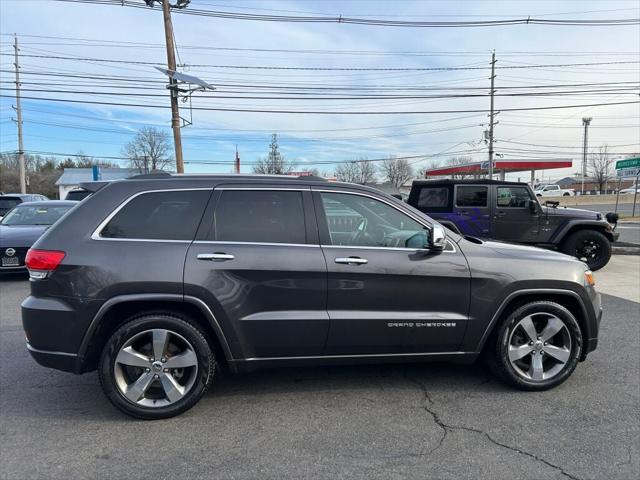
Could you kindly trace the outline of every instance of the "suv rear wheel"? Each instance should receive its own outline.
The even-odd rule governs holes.
[[[582,336],[580,328],[574,316],[563,306],[554,302],[536,301],[525,305],[517,309],[504,320],[487,352],[490,367],[497,376],[512,385],[524,390],[546,390],[554,387],[565,381],[571,374],[577,365],[582,349]]]
[[[595,271],[604,267],[610,259],[611,255],[611,245],[609,240],[605,235],[598,231],[594,230],[579,230],[569,235],[562,245],[562,252],[585,261],[591,270]]]
[[[136,318],[123,325],[109,338],[102,352],[99,367],[99,375],[102,387],[109,400],[124,413],[142,419],[159,419],[175,416],[191,408],[202,397],[212,380],[215,367],[214,356],[202,332],[193,324],[186,320],[172,315],[158,314],[148,314]]]

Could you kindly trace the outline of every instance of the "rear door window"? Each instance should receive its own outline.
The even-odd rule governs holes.
[[[465,186],[456,186],[456,206],[461,207],[487,207],[488,187],[484,186]]]
[[[101,231],[100,236],[107,238],[134,239],[179,240],[192,240],[202,217],[203,212],[212,190],[199,190],[177,191],[149,192],[136,196],[120,209]]]
[[[216,241],[235,242],[303,244],[307,243],[302,191],[268,190],[223,190],[217,203],[214,215],[214,221],[209,238]]]

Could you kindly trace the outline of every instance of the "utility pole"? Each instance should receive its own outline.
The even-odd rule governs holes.
[[[493,164],[494,150],[493,146],[494,142],[494,119],[495,115],[494,110],[494,97],[495,63],[496,63],[495,56],[495,50],[492,51],[491,71],[491,75],[490,79],[491,81],[490,98],[490,112],[489,116],[490,120],[489,129],[489,151],[488,155],[489,159],[489,167],[488,165],[489,179],[492,180],[493,178],[493,174],[494,168]]]
[[[240,174],[240,157],[238,151],[237,144],[236,146],[235,165],[235,172],[236,174]]]
[[[582,120],[584,126],[583,145],[583,152],[582,173],[581,178],[582,176],[581,187],[581,195],[584,195],[584,188],[585,178],[587,171],[587,161],[588,139],[588,128],[593,117],[583,117]]]
[[[22,194],[26,193],[26,182],[25,161],[23,139],[22,122],[22,114],[20,92],[19,61],[19,57],[18,53],[19,51],[17,34],[14,37],[15,68],[16,88],[16,109],[17,119],[18,141],[19,172],[20,182],[20,190]]]
[[[181,137],[181,122],[179,113],[178,96],[178,88],[176,80],[170,77],[169,82],[169,86],[172,116],[172,125],[176,162],[176,169],[177,173],[184,173],[184,164]],[[167,55],[168,70],[172,72],[176,72],[176,62],[174,38],[170,9],[173,5],[169,4],[169,0],[160,0],[162,4]],[[177,8],[185,8],[189,2],[184,0],[178,0],[175,6]],[[148,5],[153,7],[155,0],[145,0]]]

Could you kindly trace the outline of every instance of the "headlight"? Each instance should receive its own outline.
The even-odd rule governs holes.
[[[587,286],[591,286],[591,287],[595,286],[595,279],[592,271],[588,270],[584,272],[585,281],[585,285]]]

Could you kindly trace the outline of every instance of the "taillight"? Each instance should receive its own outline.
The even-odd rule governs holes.
[[[46,278],[49,273],[50,272],[55,270],[64,258],[66,254],[62,251],[30,249],[27,252],[25,261],[26,265],[29,270],[31,278],[38,279]]]

